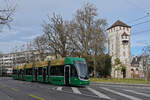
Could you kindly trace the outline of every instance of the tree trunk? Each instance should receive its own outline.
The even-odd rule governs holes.
[[[94,64],[94,77],[96,78],[97,77],[96,72],[96,58],[97,57],[93,56]]]

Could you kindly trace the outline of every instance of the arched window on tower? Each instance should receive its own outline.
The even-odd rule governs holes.
[[[122,44],[124,45],[128,45],[129,39],[129,35],[128,34],[124,32],[121,36],[122,38]]]

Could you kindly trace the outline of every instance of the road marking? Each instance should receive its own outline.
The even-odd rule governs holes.
[[[7,85],[2,85],[3,88],[7,87],[5,86]]]
[[[62,91],[62,87],[57,87],[57,89],[55,90]]]
[[[123,96],[132,100],[142,100],[142,99],[132,96],[118,92],[104,87],[100,87],[105,90],[113,93],[118,95]]]
[[[15,88],[11,88],[12,90],[18,92],[16,91],[20,91],[19,90]]]
[[[46,100],[43,98],[39,97],[32,94],[30,94],[28,95],[36,99],[41,100]]]
[[[150,95],[148,94],[143,93],[134,91],[133,90],[129,90],[123,89],[126,91],[140,95],[147,96],[145,97],[150,97]]]
[[[111,99],[111,98],[102,93],[100,93],[100,92],[93,89],[89,87],[86,88],[89,90],[98,96],[98,97],[107,99]]]
[[[81,94],[81,93],[78,88],[74,87],[71,87],[73,91],[73,93],[80,94]]]

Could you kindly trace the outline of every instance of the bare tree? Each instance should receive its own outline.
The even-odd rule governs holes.
[[[48,49],[47,40],[45,36],[46,35],[41,35],[43,36],[39,36],[34,39],[33,45],[36,51],[38,51],[38,52],[40,56],[40,60],[43,61],[45,57],[45,55],[44,55],[47,51]]]
[[[142,58],[143,68],[145,80],[150,80],[150,74],[149,76],[150,72],[149,74],[150,70],[150,46],[148,45],[149,46],[145,46],[143,50]]]
[[[106,40],[105,35],[106,21],[105,19],[97,18],[96,20],[96,18],[98,15],[96,7],[94,5],[87,3],[84,7],[84,8],[77,10],[76,14],[75,15],[75,19],[72,21],[71,22],[69,32],[69,38],[72,43],[76,49],[80,51],[82,54],[82,55],[86,57],[89,53],[92,55],[93,55],[94,67],[94,74],[96,77],[96,56],[101,54],[104,53],[105,48],[105,44]]]
[[[1,4],[0,9],[0,23],[1,27],[0,28],[1,28],[5,25],[7,25],[10,29],[10,24],[9,23],[13,21],[13,14],[15,13],[16,7],[16,2],[12,0],[13,1],[7,0],[3,0],[3,3],[1,0],[2,5],[3,4],[7,6],[2,6]]]
[[[68,44],[68,40],[67,35],[68,37],[68,31],[66,26],[67,26],[66,22],[63,20],[62,16],[55,14],[53,14],[53,17],[48,17],[49,22],[44,22],[43,26],[42,24],[44,33],[45,34],[48,41],[47,41],[51,51],[53,51],[56,55],[58,54],[62,56],[63,57],[67,56],[68,54],[68,49],[69,45]]]

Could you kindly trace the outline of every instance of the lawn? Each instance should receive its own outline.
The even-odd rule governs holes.
[[[90,78],[90,81],[93,82],[102,82],[115,83],[122,83],[135,84],[150,84],[150,81],[146,81],[142,79],[127,79],[119,78],[121,79],[111,78],[112,79],[104,78]]]

